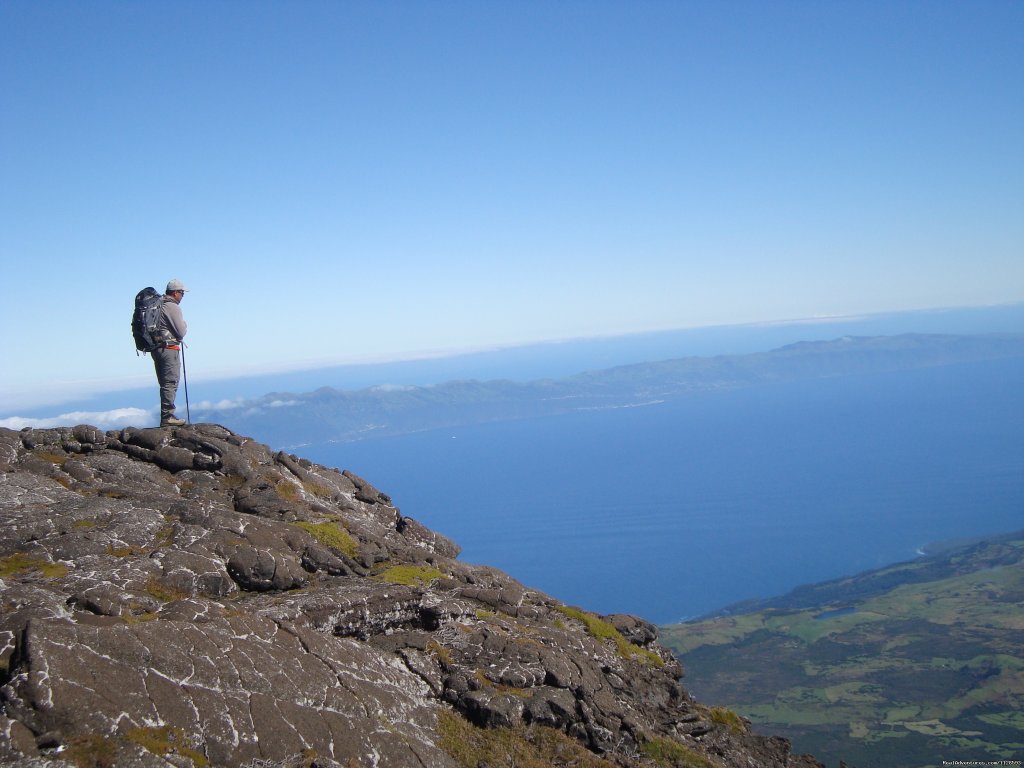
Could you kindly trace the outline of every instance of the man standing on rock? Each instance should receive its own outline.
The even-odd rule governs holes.
[[[168,282],[164,296],[158,336],[163,340],[161,345],[152,351],[156,374],[160,389],[161,413],[160,427],[181,426],[187,422],[174,416],[176,395],[180,374],[181,352],[182,341],[187,331],[187,325],[179,305],[187,289],[180,279],[173,279]]]

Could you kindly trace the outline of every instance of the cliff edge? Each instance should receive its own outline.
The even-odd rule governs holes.
[[[734,713],[696,703],[680,684],[682,669],[649,623],[631,616],[596,616],[523,586],[496,569],[460,562],[456,544],[401,513],[388,496],[357,476],[272,450],[215,424],[103,432],[90,426],[0,432],[0,668],[0,764],[16,766],[359,766],[453,768],[482,765],[679,766],[819,766],[811,757],[792,755],[788,741],[754,735]]]

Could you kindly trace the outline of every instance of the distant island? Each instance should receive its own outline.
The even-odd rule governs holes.
[[[228,407],[197,410],[194,419],[222,423],[244,433],[258,434],[269,442],[283,447],[334,441],[342,442],[471,424],[557,415],[587,410],[644,407],[700,392],[727,390],[806,379],[839,377],[1024,356],[1024,334],[988,334],[970,335],[906,334],[894,336],[844,337],[828,341],[794,343],[765,353],[682,358],[621,366],[560,378],[528,382],[460,380],[431,386],[379,386],[356,390],[342,390],[326,387],[304,393],[276,392]]]

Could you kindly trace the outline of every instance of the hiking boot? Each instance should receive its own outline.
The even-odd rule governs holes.
[[[171,416],[162,420],[160,425],[161,427],[178,426],[182,426],[186,424],[186,421],[173,416]]]

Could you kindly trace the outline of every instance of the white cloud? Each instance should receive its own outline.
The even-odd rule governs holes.
[[[265,405],[272,408],[287,407],[296,406],[302,404],[297,400],[275,400]]]
[[[0,427],[17,430],[27,427],[42,428],[88,424],[101,428],[115,428],[129,426],[149,426],[157,420],[155,409],[151,411],[129,407],[96,412],[80,411],[71,412],[52,417],[30,418],[16,416],[0,419]]]
[[[191,406],[197,410],[229,410],[242,407],[248,403],[248,400],[240,399],[223,399],[215,402],[207,400],[195,404]]]

